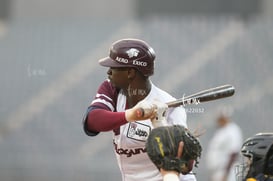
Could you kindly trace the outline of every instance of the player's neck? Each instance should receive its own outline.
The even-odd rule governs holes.
[[[133,107],[135,105],[140,101],[142,100],[150,93],[151,89],[151,83],[149,79],[146,79],[142,81],[133,81],[128,87],[126,91],[127,102],[129,107]]]

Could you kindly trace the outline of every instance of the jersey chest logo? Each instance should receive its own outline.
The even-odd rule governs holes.
[[[134,123],[130,123],[128,128],[127,135],[128,138],[133,139],[138,141],[142,141],[144,142],[146,141],[151,130],[151,127],[147,125],[137,122],[132,122]]]

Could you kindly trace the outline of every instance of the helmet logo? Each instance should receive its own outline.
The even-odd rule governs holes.
[[[136,48],[132,48],[126,51],[126,52],[129,58],[136,57],[138,56],[139,50],[135,49]]]

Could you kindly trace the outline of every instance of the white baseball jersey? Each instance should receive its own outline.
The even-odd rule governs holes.
[[[116,156],[118,163],[122,176],[122,181],[162,181],[163,179],[159,171],[150,160],[146,152],[145,143],[153,127],[150,120],[146,120],[142,121],[138,121],[129,123],[122,125],[119,129],[114,130],[113,137],[113,142]],[[109,107],[113,111],[121,112],[125,111],[126,107],[126,97],[121,90],[116,93],[117,99],[109,97],[110,94],[104,95],[103,90],[107,89],[101,88],[96,99],[92,102],[95,104],[103,104]],[[183,107],[179,107],[175,108],[167,109],[167,119],[169,124],[179,124],[187,127],[186,120],[186,113]],[[168,102],[176,99],[164,91],[158,88],[152,84],[151,90],[145,100],[149,101],[156,100],[163,102]],[[181,181],[197,181],[194,175],[189,174],[187,175],[181,175]]]
[[[206,157],[207,167],[210,172],[211,177],[212,181],[217,181],[222,180],[223,177],[231,155],[233,153],[239,153],[241,148],[242,143],[243,139],[241,130],[235,123],[231,122],[230,123],[225,126],[225,127],[218,129],[215,133],[208,146],[207,154]],[[231,168],[227,181],[235,181],[236,179],[234,167],[234,164]]]

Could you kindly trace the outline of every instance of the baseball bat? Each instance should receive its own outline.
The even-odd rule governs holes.
[[[177,107],[182,105],[184,106],[190,104],[197,104],[201,103],[215,100],[232,96],[235,92],[235,88],[231,85],[223,85],[221,86],[220,86],[204,90],[191,95],[185,97],[183,96],[182,98],[166,103],[168,106],[169,107]],[[137,115],[140,117],[143,117],[144,115],[144,111],[145,110],[141,109],[137,111]]]
[[[204,90],[186,97],[183,97],[174,101],[170,102],[167,103],[168,107],[176,107],[182,105],[193,104],[197,104],[214,100],[228,97],[232,96],[235,92],[235,88],[233,86],[229,85],[223,85],[221,86],[212,88]]]

